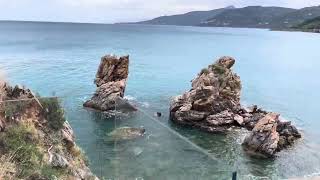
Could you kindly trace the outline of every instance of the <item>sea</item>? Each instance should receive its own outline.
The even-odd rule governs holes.
[[[309,177],[320,175],[320,121],[319,117],[320,107],[320,35],[311,33],[275,31],[263,29],[197,27],[137,25],[133,24],[96,24],[2,21],[0,25],[0,72],[13,85],[18,84],[26,86],[44,97],[59,96],[67,119],[73,128],[77,143],[81,147],[88,158],[91,170],[101,179],[116,180],[183,180],[230,179],[235,171],[239,179],[285,179],[297,177]],[[279,153],[273,159],[262,159],[249,156],[242,149],[241,144],[248,131],[240,129],[223,134],[211,134],[173,124],[168,117],[170,99],[190,89],[191,85],[190,81],[205,67],[213,63],[221,56],[233,56],[236,60],[233,70],[241,77],[242,85],[241,103],[248,106],[255,104],[264,109],[280,113],[282,118],[292,122],[304,135],[294,146]],[[130,55],[129,77],[125,94],[127,99],[141,109],[136,113],[123,114],[118,112],[102,113],[83,108],[82,103],[91,97],[96,88],[93,82],[101,57],[107,54],[122,55]],[[143,127],[147,130],[145,137],[131,141],[119,142],[112,139],[109,133],[120,127]],[[162,117],[155,117],[154,112],[162,112]]]

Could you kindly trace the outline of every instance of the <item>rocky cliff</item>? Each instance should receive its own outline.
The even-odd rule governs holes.
[[[45,98],[35,97],[33,93],[28,89],[18,86],[12,87],[5,83],[0,86],[0,155],[0,179],[14,179],[43,180],[60,179],[85,180],[98,179],[90,170],[86,159],[80,148],[76,145],[74,135],[71,127],[64,117],[63,109],[61,108],[57,98]]]
[[[123,99],[125,91],[128,76],[129,72],[129,56],[124,56],[119,58],[115,56],[107,55],[102,57],[96,76],[94,83],[97,85],[97,89],[95,93],[92,98],[84,103],[84,107],[92,108],[97,110],[104,111],[119,109],[133,111],[136,109],[128,103],[125,99]]]
[[[242,127],[252,131],[243,144],[246,150],[267,156],[274,156],[275,153],[293,144],[293,142],[301,136],[297,129],[289,122],[280,122],[279,116],[274,113],[270,113],[260,109],[256,106],[248,107],[242,107],[240,103],[241,87],[240,77],[231,70],[236,61],[231,57],[222,57],[213,64],[202,70],[192,82],[192,86],[191,90],[173,99],[170,106],[170,119],[176,123],[183,125],[192,126],[211,133],[225,133],[232,127]]]

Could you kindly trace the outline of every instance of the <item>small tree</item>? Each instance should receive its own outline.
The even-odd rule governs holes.
[[[54,130],[60,130],[63,126],[66,120],[64,116],[64,111],[59,102],[58,98],[40,98],[41,106],[42,104],[43,108],[42,112],[44,116],[48,122],[49,127],[53,129]]]

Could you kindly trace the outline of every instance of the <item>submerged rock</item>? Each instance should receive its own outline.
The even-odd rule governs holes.
[[[134,156],[138,156],[142,154],[143,153],[143,149],[139,147],[134,147],[132,151],[133,151]]]
[[[117,141],[121,141],[137,139],[138,138],[144,136],[145,132],[145,129],[143,128],[124,127],[123,127],[122,127],[115,129],[115,130],[108,134],[108,136],[112,138],[112,140]]]
[[[174,122],[183,125],[192,126],[211,133],[225,133],[233,127],[243,127],[252,131],[251,135],[247,138],[243,145],[247,149],[268,156],[272,156],[277,152],[293,144],[296,139],[302,136],[295,127],[289,122],[280,122],[278,114],[268,112],[258,108],[256,105],[249,107],[242,107],[240,103],[241,85],[240,77],[234,73],[231,69],[235,63],[235,59],[231,57],[222,57],[213,64],[202,70],[192,82],[192,87],[190,91],[186,92],[182,95],[174,97],[170,105],[170,119]]]
[[[123,98],[124,96],[129,70],[129,56],[124,56],[119,58],[115,56],[108,55],[103,57],[102,57],[96,76],[94,83],[98,86],[96,91],[92,98],[84,103],[84,107],[92,108],[98,110],[102,111],[117,110],[130,111],[134,111],[137,109],[128,102],[128,101]]]

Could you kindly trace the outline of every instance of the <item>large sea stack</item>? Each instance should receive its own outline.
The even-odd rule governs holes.
[[[86,159],[81,149],[76,145],[72,128],[66,120],[64,116],[63,110],[57,98],[42,98],[34,96],[30,89],[18,86],[12,87],[6,83],[0,83],[0,179],[18,179],[35,180],[66,179],[99,180],[90,170]]]
[[[173,99],[170,106],[170,119],[174,122],[183,125],[195,127],[211,133],[226,133],[232,127],[243,127],[253,132],[247,138],[243,144],[245,149],[268,156],[272,156],[277,152],[293,144],[294,140],[301,137],[297,129],[289,122],[280,122],[279,116],[274,113],[270,113],[260,109],[256,106],[248,107],[242,107],[240,103],[241,87],[240,77],[236,74],[231,69],[235,63],[235,59],[231,57],[222,57],[213,64],[202,70],[192,82],[192,86],[191,90]]]
[[[97,110],[104,111],[115,110],[134,111],[136,110],[134,106],[130,105],[127,100],[124,99],[124,95],[128,76],[129,72],[129,56],[125,56],[118,58],[117,56],[107,55],[102,57],[94,82],[98,88],[92,98],[84,103],[84,107],[92,108]]]

